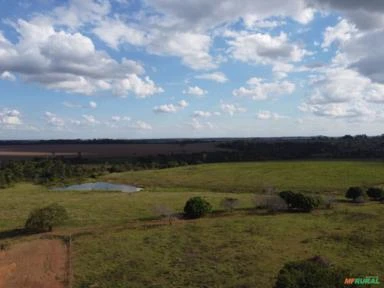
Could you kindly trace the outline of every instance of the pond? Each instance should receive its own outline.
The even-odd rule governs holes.
[[[95,182],[93,183],[88,183],[73,185],[68,186],[64,187],[59,187],[52,189],[55,191],[112,191],[131,192],[137,192],[142,190],[143,189],[135,186],[122,184],[116,184],[105,182]]]

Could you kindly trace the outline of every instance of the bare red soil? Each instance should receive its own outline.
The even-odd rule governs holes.
[[[9,249],[0,252],[0,288],[14,288],[18,287],[29,288],[61,288],[65,287],[64,283],[67,277],[66,269],[67,261],[67,253],[66,248],[60,240],[56,240],[40,239],[11,245]]]

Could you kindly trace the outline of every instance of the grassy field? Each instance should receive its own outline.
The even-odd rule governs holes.
[[[45,187],[25,183],[0,191],[0,242],[24,241],[30,238],[7,239],[5,231],[22,227],[31,209],[55,202],[67,208],[71,220],[53,232],[74,235],[72,256],[74,276],[74,287],[191,287],[242,287],[273,287],[277,272],[288,261],[304,259],[316,255],[324,256],[336,265],[350,269],[354,276],[378,275],[383,281],[384,259],[384,234],[384,205],[377,202],[368,202],[362,205],[340,201],[332,210],[317,210],[310,214],[290,213],[267,215],[254,210],[254,192],[260,192],[263,188],[272,187],[322,193],[335,192],[341,200],[346,188],[355,185],[370,186],[384,183],[384,165],[379,162],[277,162],[218,164],[193,166],[170,169],[112,174],[97,180],[104,180],[143,185],[146,189],[141,192],[132,194],[112,192],[54,192]],[[153,207],[164,205],[180,213],[186,200],[198,194],[213,204],[214,210],[221,210],[220,201],[226,197],[237,197],[240,201],[240,208],[234,212],[217,213],[209,217],[197,220],[177,220],[170,226],[166,220],[151,220],[158,216]],[[227,193],[230,191],[243,193]]]
[[[197,196],[202,196],[212,204],[214,209],[220,209],[220,201],[226,197],[234,196],[229,193],[191,192],[184,192],[180,193],[166,192],[157,193],[147,192],[134,193],[108,192],[94,192],[50,191],[45,187],[24,183],[8,189],[0,190],[0,231],[9,229],[22,228],[29,213],[33,209],[54,203],[58,203],[66,208],[71,216],[65,227],[74,227],[105,226],[116,225],[148,219],[157,216],[155,211],[157,206],[165,205],[176,212],[174,213],[182,212],[184,204],[190,197]],[[252,207],[254,195],[250,194],[243,194],[236,198],[240,199],[241,208],[247,208]]]
[[[345,191],[348,187],[357,185],[366,186],[384,184],[384,162],[360,161],[291,161],[279,162],[271,162],[229,163],[179,167],[171,169],[119,173],[105,176],[104,180],[133,184],[134,183],[151,191],[164,191],[164,189],[178,191],[182,189],[215,191],[226,192],[261,192],[264,188],[274,187],[280,190],[285,189],[312,192],[322,192]]]
[[[240,287],[273,287],[277,273],[285,262],[309,258],[315,255],[321,255],[329,259],[332,263],[351,270],[354,275],[382,275],[384,264],[384,248],[382,244],[384,237],[381,231],[384,227],[384,218],[380,204],[373,204],[360,207],[351,207],[343,206],[334,211],[315,213],[311,215],[293,214],[285,214],[269,216],[245,215],[236,215],[229,217],[203,219],[194,222],[153,228],[131,230],[121,228],[98,232],[75,239],[75,266],[77,287],[89,287],[94,284],[98,287],[167,287],[171,288],[182,287]]]

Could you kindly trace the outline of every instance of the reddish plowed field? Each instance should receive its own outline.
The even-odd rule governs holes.
[[[0,159],[21,159],[52,156],[53,154],[57,156],[61,155],[67,157],[76,157],[80,152],[83,157],[95,157],[99,158],[139,156],[166,154],[188,153],[209,152],[224,150],[216,147],[216,143],[193,143],[184,145],[176,144],[164,144],[159,144],[62,144],[10,145],[0,145]]]
[[[35,240],[13,245],[7,250],[0,252],[0,288],[14,288],[18,287],[29,288],[61,288],[65,287],[64,282],[67,276],[66,270],[67,264],[67,253],[66,248],[60,240],[46,240]]]

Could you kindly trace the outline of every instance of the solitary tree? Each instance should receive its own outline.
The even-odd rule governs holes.
[[[184,209],[185,216],[188,218],[199,218],[205,215],[210,212],[211,212],[212,208],[211,204],[205,200],[200,197],[191,197],[186,203]]]
[[[379,200],[384,197],[384,193],[383,189],[374,187],[372,187],[367,190],[367,195],[374,200]]]
[[[45,207],[33,210],[30,214],[25,224],[25,229],[30,232],[35,232],[35,233],[52,231],[53,227],[62,224],[68,217],[67,211],[64,207],[60,205],[55,203]]]
[[[358,187],[350,187],[347,191],[345,197],[354,201],[356,201],[357,198],[362,197],[363,197],[363,192],[362,188]]]

